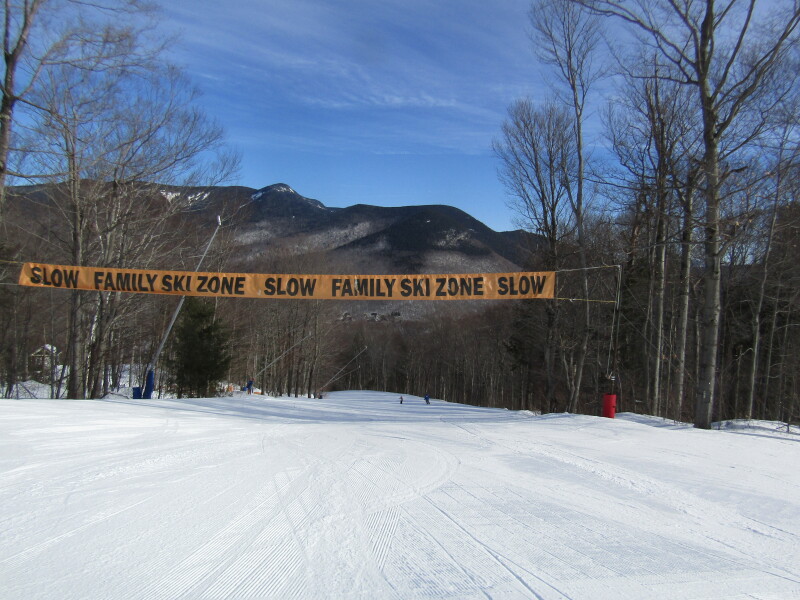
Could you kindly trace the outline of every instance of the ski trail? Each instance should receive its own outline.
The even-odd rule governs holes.
[[[396,531],[400,516],[399,511],[395,506],[387,509],[374,512],[368,517],[365,523],[365,527],[369,540],[371,553],[378,569],[382,571],[388,555],[392,546],[392,541]]]
[[[177,598],[199,586],[216,572],[225,566],[231,555],[238,555],[239,549],[253,543],[257,526],[276,504],[275,497],[280,491],[280,485],[289,486],[292,480],[287,476],[282,483],[274,480],[268,485],[261,488],[253,497],[254,506],[234,518],[221,530],[205,543],[173,567],[163,576],[152,581],[148,587],[140,591],[137,596],[143,598],[155,598],[166,597]]]
[[[768,575],[770,587],[791,589],[799,583],[791,570],[777,568],[768,560],[742,560],[741,555],[753,549],[731,546],[724,541],[726,524],[719,515],[719,507],[638,473],[627,476],[626,470],[530,439],[514,443],[515,437],[505,436],[499,444],[491,440],[475,441],[486,448],[510,449],[533,471],[541,471],[540,465],[547,465],[547,473],[554,468],[542,460],[587,472],[585,495],[598,507],[613,505],[618,516],[610,521],[569,507],[546,487],[535,493],[513,486],[505,486],[501,495],[486,496],[487,489],[476,478],[467,489],[472,494],[481,489],[481,498],[475,502],[474,510],[510,532],[522,528],[531,530],[526,538],[539,540],[536,546],[519,553],[512,552],[514,563],[529,573],[541,573],[541,567],[557,580],[569,579],[574,582],[567,593],[584,594],[589,590],[602,595],[614,590],[618,597],[672,597],[677,588],[663,589],[671,574],[686,573],[685,589],[700,585],[709,578],[736,581],[761,581]],[[668,530],[649,525],[660,521],[654,514],[652,519],[642,519],[640,511],[650,512],[658,505],[662,522],[665,502],[676,512],[675,525]],[[596,477],[633,491],[635,495],[624,504],[616,493],[613,500],[603,496],[615,488],[596,487]],[[716,526],[701,528],[700,517],[705,510],[719,522],[719,532]],[[464,516],[467,502],[461,497],[447,509]],[[734,524],[749,532],[748,519],[736,513],[731,513]],[[497,506],[503,514],[486,517],[487,506]],[[686,523],[681,514],[698,515],[698,524]],[[579,571],[569,575],[562,572],[563,565],[575,565]],[[555,564],[547,558],[548,548],[558,548]],[[457,424],[468,436],[481,437],[469,427]],[[567,497],[577,498],[575,489],[565,490]],[[786,540],[786,552],[796,552],[796,548]],[[709,547],[704,540],[714,541],[715,547]],[[618,529],[610,526],[615,520],[619,523]],[[511,549],[507,547],[504,552],[507,558]],[[506,516],[512,520],[503,524]]]
[[[78,527],[69,530],[65,532],[29,547],[19,552],[0,561],[0,564],[6,564],[12,567],[19,566],[36,555],[45,551],[58,543],[90,528],[113,518],[149,501],[152,497],[148,497],[117,510],[106,512],[90,518],[88,522]]]
[[[720,433],[667,431],[624,422],[569,415],[542,418],[443,403],[398,405],[395,395],[355,392],[318,400],[265,398],[151,401],[147,406],[99,402],[4,402],[0,428],[0,597],[26,600],[135,599],[232,600],[346,598],[359,599],[558,600],[779,600],[800,597],[797,474],[781,465],[796,463],[800,444]]]

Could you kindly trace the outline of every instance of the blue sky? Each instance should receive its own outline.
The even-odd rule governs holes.
[[[379,205],[447,204],[459,207],[496,230],[516,228],[505,191],[497,178],[497,161],[490,147],[498,136],[510,102],[522,96],[541,97],[547,93],[528,38],[529,0],[238,0],[172,0],[164,5],[165,28],[180,31],[180,39],[172,53],[203,92],[202,106],[225,127],[229,141],[242,152],[242,171],[238,184],[256,188],[280,182],[331,207],[363,203]]]

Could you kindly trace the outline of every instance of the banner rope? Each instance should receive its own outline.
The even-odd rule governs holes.
[[[193,272],[200,279],[216,279],[236,276],[238,286],[243,284],[237,280],[263,276],[257,273],[228,274],[220,272],[210,272],[203,275],[196,272],[56,265],[0,259],[0,263],[22,265],[25,272],[35,266],[92,271],[100,271],[101,278],[94,277],[94,286],[57,285],[42,284],[42,277],[29,276],[27,282],[0,282],[0,285],[9,285],[111,292],[168,293],[177,294],[187,292],[193,295],[214,297],[225,296],[255,297],[296,296],[303,289],[283,291],[280,278],[286,277],[289,283],[297,284],[299,279],[336,279],[334,292],[325,296],[300,293],[320,299],[358,299],[391,300],[437,299],[443,297],[454,299],[539,299],[598,304],[619,304],[620,279],[618,278],[615,299],[609,299],[556,295],[552,286],[549,293],[537,293],[534,282],[522,281],[529,289],[522,292],[514,289],[514,276],[525,277],[551,274],[555,275],[583,271],[610,269],[622,270],[620,265],[602,265],[545,272],[533,272],[523,271],[503,273],[461,274],[438,274],[418,273],[406,275],[353,275],[349,274],[331,275],[264,274],[267,278],[261,290],[244,294],[239,290],[216,294],[216,290],[201,290],[199,294],[170,284],[170,272],[176,276]],[[455,278],[473,278],[475,287],[486,285],[487,289],[501,287],[501,294],[484,294],[482,289],[475,295],[470,288],[465,292],[459,288]],[[167,281],[163,289],[155,289],[153,281],[143,281],[141,273],[165,273]],[[392,286],[401,278],[406,278],[403,294],[395,293],[381,293],[381,284]],[[427,279],[425,290],[411,287],[412,281]],[[437,293],[432,293],[433,284],[430,278],[435,278],[438,285]],[[118,273],[125,272],[125,280],[110,278]],[[487,278],[500,277],[500,282],[489,283]],[[219,281],[211,281],[218,286]],[[124,280],[124,286],[118,284]]]

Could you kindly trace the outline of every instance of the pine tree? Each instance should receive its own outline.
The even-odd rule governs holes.
[[[167,362],[170,369],[174,374],[178,397],[208,397],[216,394],[216,385],[224,376],[232,359],[229,348],[229,334],[218,319],[214,319],[214,309],[212,305],[200,299],[187,297],[175,333],[172,356]]]

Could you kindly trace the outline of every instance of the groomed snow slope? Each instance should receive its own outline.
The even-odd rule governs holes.
[[[684,427],[658,427],[633,415],[614,420],[572,415],[533,415],[433,401],[430,406],[412,396],[401,406],[395,393],[341,392],[319,400],[241,396],[214,399],[135,401],[121,398],[98,401],[0,400],[0,597],[10,599],[392,598],[689,599],[800,598],[800,446],[797,435],[779,435],[761,429],[702,431]]]

